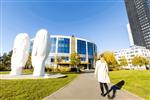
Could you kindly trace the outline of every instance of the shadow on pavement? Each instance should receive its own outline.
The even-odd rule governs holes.
[[[106,95],[110,93],[112,91],[113,92],[112,95],[109,95],[109,99],[114,99],[116,95],[117,90],[120,90],[123,86],[125,83],[124,79],[123,81],[122,79],[121,81],[112,86],[111,86],[110,90],[106,93],[104,94]]]

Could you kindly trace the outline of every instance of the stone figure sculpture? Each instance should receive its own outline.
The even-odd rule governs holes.
[[[49,54],[50,48],[50,35],[49,35],[47,30],[43,29],[42,29],[38,31],[35,38],[34,39],[32,51],[32,59],[31,57],[32,61],[32,65],[34,68],[33,76],[44,76],[45,72],[45,66],[44,68],[45,64],[45,61]]]
[[[20,75],[22,71],[22,69],[25,65],[28,59],[29,52],[30,40],[30,39],[27,33],[21,33],[17,35],[14,41],[13,50],[13,52],[11,58],[11,70],[10,75]]]

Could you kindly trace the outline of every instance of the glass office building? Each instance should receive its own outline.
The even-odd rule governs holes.
[[[51,66],[56,66],[56,61],[57,59],[61,59],[61,63],[60,61],[59,65],[68,66],[70,66],[70,56],[72,52],[76,52],[80,55],[81,65],[84,66],[86,67],[84,68],[93,68],[94,62],[95,62],[95,58],[97,53],[97,49],[96,44],[92,42],[85,39],[78,38],[73,36],[69,36],[55,35],[51,35],[50,38],[50,52],[48,57],[46,61],[46,65]],[[31,44],[33,44],[32,42]]]
[[[150,49],[150,0],[125,0],[125,3],[127,11],[129,21],[132,35],[133,41],[133,43],[134,45],[143,46],[149,49]]]

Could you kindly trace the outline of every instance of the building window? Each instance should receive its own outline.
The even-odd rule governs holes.
[[[91,55],[92,56],[94,52],[93,51],[93,43],[88,42],[88,55]]]
[[[51,58],[51,62],[54,62],[54,58]]]
[[[58,41],[58,53],[70,53],[70,39],[66,38],[59,38]]]
[[[86,42],[82,40],[77,40],[77,53],[80,54],[86,54]]]
[[[93,58],[89,58],[88,60],[91,66],[92,63],[93,65],[94,59]]]
[[[56,38],[50,38],[50,53],[55,53],[56,49]]]
[[[97,47],[95,43],[94,45],[94,54],[98,53],[97,52]]]
[[[61,59],[64,63],[65,62],[69,61],[69,57],[62,56]]]
[[[85,57],[81,57],[80,60],[82,61],[86,61],[86,58]]]

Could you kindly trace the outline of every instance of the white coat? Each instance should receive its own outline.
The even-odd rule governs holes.
[[[95,73],[95,75],[99,77],[96,78],[98,78],[98,82],[105,83],[110,83],[110,79],[108,75],[108,67],[106,62],[101,62],[103,61],[99,60],[96,62]]]

